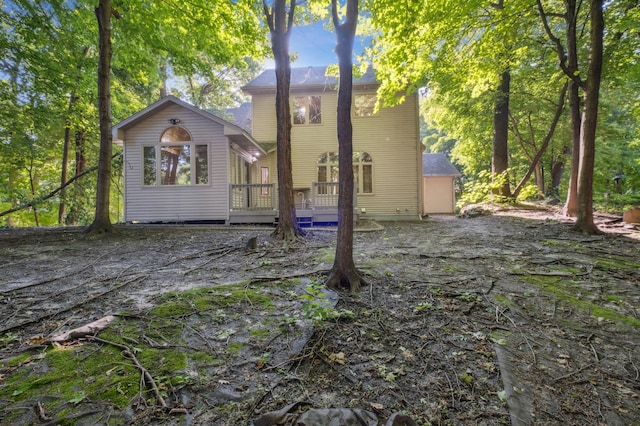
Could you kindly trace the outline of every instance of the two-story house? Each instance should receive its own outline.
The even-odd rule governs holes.
[[[251,113],[242,115],[242,122],[234,124],[169,95],[113,127],[114,141],[123,144],[125,167],[125,222],[179,222],[202,221],[225,223],[273,223],[277,215],[277,187],[275,91],[276,85],[274,70],[267,70],[242,88],[251,97]],[[353,168],[355,180],[355,213],[364,218],[397,220],[418,218],[421,212],[422,153],[419,139],[417,95],[408,96],[400,105],[375,112],[377,82],[371,72],[354,81],[352,114],[353,132]],[[337,79],[326,76],[326,67],[292,68],[290,95],[292,118],[292,163],[297,215],[302,224],[336,223],[337,218],[338,171],[337,116]]]

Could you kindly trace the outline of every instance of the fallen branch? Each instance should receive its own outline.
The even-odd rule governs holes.
[[[146,384],[150,387],[153,392],[157,402],[161,407],[167,409],[169,408],[161,394],[155,381],[149,372],[144,367],[135,356],[129,347],[118,343],[102,339],[95,336],[87,336],[87,339],[93,341],[113,346],[122,350],[122,355],[126,358],[130,359],[141,373]]]
[[[25,204],[0,212],[0,217],[31,207],[34,207],[38,204],[51,198],[68,186],[72,183],[88,174],[93,172],[97,170],[99,166],[95,166],[85,170],[81,173],[76,175],[59,187],[52,191]],[[112,156],[112,160],[113,159],[121,155],[121,153],[117,153]]]
[[[103,330],[105,328],[112,322],[117,318],[112,315],[108,315],[98,320],[80,327],[73,329],[61,334],[53,336],[48,340],[51,342],[65,342],[71,340],[77,339],[91,335],[95,335],[99,331]]]
[[[296,278],[314,275],[321,274],[325,274],[329,271],[325,269],[317,269],[308,271],[290,274],[288,275],[266,276],[257,276],[249,279],[249,284],[260,282],[266,282],[277,281],[292,278]]]

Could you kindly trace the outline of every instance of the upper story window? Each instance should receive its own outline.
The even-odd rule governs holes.
[[[292,110],[293,114],[293,125],[322,124],[322,107],[321,96],[317,95],[311,96],[294,96],[293,101],[293,106]]]
[[[208,184],[208,145],[202,144],[194,144],[188,130],[178,126],[171,126],[163,132],[157,145],[143,147],[143,185],[181,185]]]
[[[377,99],[375,94],[355,94],[353,98],[353,103],[354,117],[371,117],[375,115],[375,107]]]

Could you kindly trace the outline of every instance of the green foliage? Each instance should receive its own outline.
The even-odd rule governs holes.
[[[81,0],[73,2],[49,1],[34,6],[32,1],[17,0],[0,4],[0,49],[3,59],[0,69],[0,177],[0,207],[5,210],[39,199],[60,185],[63,167],[62,154],[66,134],[69,152],[67,179],[97,164],[99,141],[97,105],[97,76],[98,46],[95,1]],[[221,111],[242,100],[229,94],[251,77],[257,64],[267,53],[266,33],[260,23],[261,10],[258,3],[248,0],[192,1],[179,4],[135,0],[114,4],[118,15],[112,19],[113,54],[111,88],[111,108],[114,122],[118,122],[157,100],[165,80],[182,81],[186,79],[207,81],[208,92],[225,96],[208,96],[206,106]],[[58,223],[58,207],[64,201],[67,214],[63,224],[88,224],[93,220],[95,197],[95,176],[87,176],[46,202],[39,202],[35,208],[20,211],[0,219],[6,226],[54,225]],[[113,222],[121,220],[122,202],[121,164],[114,164],[110,214]]]
[[[493,180],[491,172],[486,170],[479,172],[477,180],[465,183],[462,196],[460,198],[457,203],[458,207],[462,207],[469,204],[476,204],[491,201],[500,203],[505,202],[509,202],[510,200],[504,197],[495,194],[494,192],[500,188],[506,178],[505,174],[497,175]]]
[[[355,318],[355,314],[350,310],[334,308],[328,299],[326,293],[323,293],[324,285],[314,282],[313,282],[306,287],[306,292],[300,296],[304,301],[303,306],[302,307],[306,317],[312,320],[315,324],[320,324],[329,320],[350,319]]]

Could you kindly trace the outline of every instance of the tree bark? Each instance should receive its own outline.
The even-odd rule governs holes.
[[[97,190],[94,222],[88,227],[88,232],[99,233],[110,233],[115,232],[109,215],[110,200],[112,144],[110,98],[110,77],[112,50],[111,35],[111,18],[112,10],[110,0],[100,0],[99,5],[95,10],[99,31],[99,55],[98,78],[98,102],[100,129],[100,149],[98,167]]]
[[[578,212],[574,229],[587,234],[594,234],[599,232],[593,220],[593,180],[595,157],[595,142],[598,117],[599,95],[603,62],[603,41],[604,31],[603,0],[590,0],[590,19],[591,23],[590,36],[590,51],[589,66],[584,93],[584,112],[580,136],[580,163],[578,173]]]
[[[274,237],[287,241],[293,240],[304,234],[297,221],[294,201],[291,150],[291,115],[289,97],[291,71],[289,53],[289,42],[295,10],[296,0],[290,0],[289,11],[287,15],[286,0],[274,0],[272,8],[270,12],[266,0],[262,0],[265,15],[270,31],[275,64],[276,86],[277,155],[278,187],[278,195],[279,215],[278,224],[273,234]]]
[[[347,13],[345,22],[341,24],[338,16],[336,0],[331,0],[332,17],[337,36],[336,52],[339,64],[339,82],[337,112],[337,133],[339,149],[339,176],[338,227],[335,259],[326,284],[327,288],[336,288],[349,287],[352,293],[359,291],[362,284],[362,279],[355,267],[353,259],[353,202],[354,180],[352,161],[352,141],[353,131],[351,119],[352,89],[352,56],[358,13],[358,0],[347,0]]]
[[[506,70],[500,75],[500,83],[498,88],[494,114],[493,144],[492,163],[492,176],[494,180],[501,179],[502,183],[499,187],[494,189],[495,194],[505,197],[511,197],[511,194],[507,172],[508,168],[508,154],[509,112],[510,72]]]

